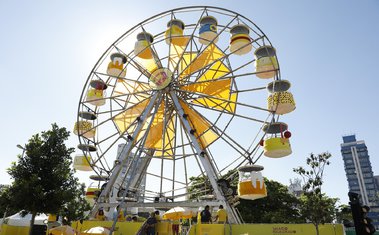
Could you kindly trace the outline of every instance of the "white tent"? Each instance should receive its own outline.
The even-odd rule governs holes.
[[[20,212],[19,212],[5,219],[4,222],[5,223],[12,226],[30,226],[30,221],[32,217],[32,214],[28,214],[23,217],[22,217]],[[37,225],[44,225],[44,221],[48,219],[48,216],[44,214],[40,214],[35,217],[35,221],[34,224]]]

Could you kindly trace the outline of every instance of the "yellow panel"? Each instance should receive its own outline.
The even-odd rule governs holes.
[[[156,146],[160,144],[161,147],[164,118],[164,102],[162,102],[157,111],[154,117],[154,120],[151,121],[151,119],[146,122],[145,125],[144,129],[146,130],[150,124],[151,123],[150,130],[149,128],[149,133],[147,134],[147,138],[145,143],[145,147],[150,148],[156,148]]]
[[[175,137],[175,133],[174,116],[172,116],[169,120],[166,126],[165,133],[164,132],[165,138],[164,145],[162,149],[162,152],[157,152],[156,155],[160,154],[162,155],[166,155],[173,156],[174,143]]]
[[[113,120],[116,125],[118,128],[120,133],[126,132],[124,131],[129,128],[132,123],[133,122],[134,122],[137,117],[140,116],[145,109],[148,104],[150,100],[150,98],[145,100],[140,103],[129,108],[123,112],[115,116]]]
[[[236,105],[235,103],[237,99],[237,94],[235,93],[230,94],[231,79],[224,79],[226,80],[221,80],[206,82],[195,83],[181,86],[181,89],[184,90],[197,93],[201,93],[211,97],[198,98],[192,102],[200,104],[208,108],[213,108],[234,113],[235,111]]]
[[[215,141],[218,137],[218,136],[214,131],[210,129],[211,125],[208,121],[203,118],[198,112],[190,108],[184,101],[180,100],[180,103],[184,111],[188,116],[190,122],[189,122],[192,128],[196,130],[195,135],[200,141],[201,144],[203,148],[205,148]]]
[[[119,80],[121,81],[117,82],[113,93],[112,96],[115,99],[120,102],[123,102],[126,108],[130,107],[149,97],[149,94],[146,92],[151,90],[151,88],[147,83],[137,82],[139,81],[123,80]]]
[[[175,39],[175,44],[171,43],[170,46],[169,67],[169,68],[172,72],[175,69],[180,59],[181,58],[185,48],[189,41],[189,37],[184,36],[182,37],[178,37],[172,38],[173,42]]]
[[[158,67],[154,58],[148,59],[144,59],[136,57],[135,56],[135,60],[139,63],[136,65],[143,68],[140,69],[145,70],[147,70],[148,73],[151,73],[157,69]]]
[[[232,224],[232,230],[233,234],[247,234],[254,235],[258,234],[267,235],[288,234],[303,235],[307,235],[316,234],[315,226],[312,224],[242,224],[236,225],[238,224]],[[320,234],[325,235],[344,235],[343,226],[342,224],[324,224],[319,226]],[[211,233],[208,234],[211,235]]]
[[[219,78],[225,75],[230,73],[230,72],[229,68],[224,65],[221,61],[216,61],[197,81],[208,81],[210,80]]]
[[[86,220],[82,221],[83,222],[77,221],[72,223],[71,226],[81,233],[79,234],[84,234],[82,232],[90,228],[99,226],[107,228],[111,228],[113,223],[113,221],[108,218],[108,220],[106,221]],[[132,234],[136,234],[140,228],[142,226],[143,222],[130,222],[127,221],[123,222],[117,222],[116,225],[116,231],[114,231],[113,235]]]
[[[226,55],[213,44],[210,44],[202,53],[195,57],[194,57],[192,53],[186,58],[185,62],[190,63],[189,67],[185,66],[184,67],[185,70],[182,73],[183,76],[187,76],[196,72],[202,69],[206,66],[219,59],[225,56]]]
[[[174,134],[175,134],[173,117],[168,117],[168,115],[165,111],[165,107],[163,101],[158,109],[158,110],[154,117],[154,119],[151,123],[151,119],[146,122],[142,132],[139,134],[139,138],[142,138],[145,134],[148,127],[151,124],[144,146],[147,148],[152,148],[156,150],[154,156],[173,155],[172,149],[174,138]],[[164,141],[162,137],[162,136],[164,136]],[[166,118],[171,118],[169,120]],[[165,132],[163,135],[163,131]],[[166,121],[166,126],[165,124]]]

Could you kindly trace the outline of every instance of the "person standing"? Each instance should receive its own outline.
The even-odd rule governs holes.
[[[206,205],[204,209],[201,213],[201,223],[212,223],[212,217],[210,211],[209,211],[210,209],[209,205]]]
[[[219,209],[217,212],[216,218],[216,222],[220,224],[224,224],[226,223],[228,218],[226,210],[223,207],[223,205],[221,205],[220,204]]]
[[[95,216],[95,219],[101,221],[105,221],[106,219],[103,208],[99,208],[99,209]]]
[[[117,221],[121,222],[125,221],[125,217],[123,208],[122,207],[121,209],[119,204],[116,208]]]
[[[155,213],[153,212],[152,211],[149,217],[146,222],[146,231],[147,235],[155,235],[155,227],[157,223],[156,216],[155,218]]]
[[[156,229],[154,230],[158,230],[157,226],[159,225],[157,224],[161,222],[160,212],[157,210],[153,213],[155,213],[155,218],[157,222]],[[159,235],[159,232],[156,232],[156,235]]]
[[[179,219],[176,219],[172,220],[172,234],[175,235],[179,235],[179,231],[180,221]]]

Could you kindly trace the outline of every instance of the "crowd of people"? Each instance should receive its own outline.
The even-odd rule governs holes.
[[[173,235],[179,235],[180,227],[183,225],[188,224],[190,220],[193,223],[198,223],[207,224],[214,223],[223,224],[227,223],[228,219],[227,213],[223,206],[224,205],[220,205],[215,215],[216,216],[212,216],[209,205],[206,205],[204,209],[200,212],[198,214],[196,218],[186,220],[184,219],[180,219],[170,220],[172,232]],[[157,228],[158,223],[162,222],[159,211],[154,211],[156,212],[151,212],[149,216],[146,220],[144,229],[147,235],[158,235]],[[116,211],[117,221],[121,222],[125,221],[134,222],[138,222],[139,220],[137,216],[125,215],[124,210],[119,208],[117,205]],[[100,208],[95,216],[95,220],[105,221],[110,219],[105,216],[103,208]]]

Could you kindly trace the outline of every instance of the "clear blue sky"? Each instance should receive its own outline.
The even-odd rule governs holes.
[[[328,151],[333,155],[331,166],[326,170],[324,191],[330,196],[340,198],[343,203],[347,202],[347,184],[340,153],[340,146],[342,135],[356,133],[357,139],[366,141],[375,175],[379,175],[379,126],[377,122],[379,102],[377,97],[379,85],[378,69],[379,65],[379,1],[324,0],[314,1],[302,0],[280,1],[269,0],[265,1],[249,0],[197,1],[159,1],[145,0],[141,5],[134,1],[10,1],[2,0],[0,4],[0,73],[2,88],[1,95],[2,105],[0,129],[1,152],[0,157],[0,183],[5,184],[11,182],[5,170],[21,151],[15,145],[25,143],[34,134],[50,128],[50,124],[54,122],[71,130],[76,119],[79,98],[88,75],[96,62],[108,46],[132,26],[151,16],[173,8],[192,5],[206,5],[222,7],[238,12],[255,22],[269,38],[277,50],[283,79],[292,81],[292,91],[297,102],[297,110],[285,117],[293,135],[292,140],[293,153],[290,157],[262,162],[265,167],[265,176],[286,184],[295,176],[291,169],[304,164],[307,154]],[[77,145],[77,138],[73,134],[68,143],[72,148]]]

